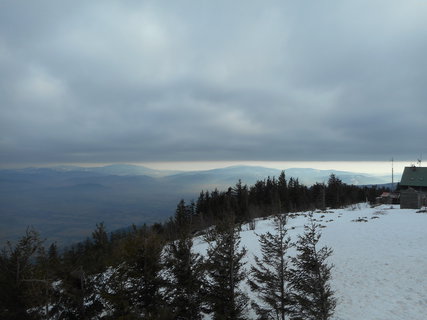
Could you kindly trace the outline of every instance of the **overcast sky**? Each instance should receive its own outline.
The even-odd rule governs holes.
[[[399,160],[415,160],[422,152],[427,153],[427,1],[415,0],[289,1],[21,1],[3,0],[0,4],[0,165],[93,162],[222,161],[240,160],[297,161],[388,160],[392,157]]]

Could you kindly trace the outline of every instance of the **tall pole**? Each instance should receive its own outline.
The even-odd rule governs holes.
[[[392,190],[390,191],[394,192],[394,158],[392,158],[391,162],[392,160]]]

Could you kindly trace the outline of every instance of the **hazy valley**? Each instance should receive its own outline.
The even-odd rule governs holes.
[[[177,204],[182,197],[187,201],[196,200],[201,190],[224,190],[230,186],[234,186],[240,178],[244,184],[250,185],[269,176],[279,177],[281,170],[263,167],[239,166],[203,171],[189,171],[185,172],[154,170],[142,166],[126,165],[113,165],[101,167],[87,168],[72,166],[61,166],[49,168],[32,168],[0,171],[0,242],[3,243],[7,240],[15,240],[23,234],[27,226],[33,226],[44,237],[62,244],[79,241],[90,235],[97,223],[104,222],[109,231],[127,227],[133,224],[151,223],[164,221],[173,214]],[[326,182],[331,173],[336,174],[344,183],[357,185],[380,184],[389,183],[391,178],[387,176],[375,176],[341,171],[292,168],[285,170],[286,178],[295,177],[304,185]]]

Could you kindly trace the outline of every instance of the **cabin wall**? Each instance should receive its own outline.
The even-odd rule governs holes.
[[[407,190],[403,190],[401,191],[400,200],[400,205],[401,209],[418,209],[422,207],[427,205],[427,193],[422,191],[417,191],[413,189],[409,189]]]

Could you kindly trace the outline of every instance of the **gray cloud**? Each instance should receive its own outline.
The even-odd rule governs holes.
[[[427,133],[427,92],[424,87],[427,82],[427,5],[421,1],[378,1],[324,2],[323,3],[275,1],[268,2],[226,1],[205,2],[197,1],[166,2],[108,1],[94,3],[85,1],[41,1],[35,2],[5,1],[0,4],[0,164],[64,162],[117,162],[199,160],[384,160],[393,155],[397,158],[411,160],[424,150]]]

